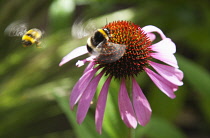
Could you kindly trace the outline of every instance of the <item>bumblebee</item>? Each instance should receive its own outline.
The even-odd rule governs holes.
[[[124,54],[126,49],[126,45],[122,44],[117,44],[109,41],[109,39],[113,37],[110,33],[110,30],[107,28],[102,28],[104,29],[99,29],[95,32],[93,36],[88,38],[87,43],[87,49],[90,54],[96,56],[96,60],[97,62],[102,64],[105,63],[111,63],[116,61],[120,59]]]
[[[10,36],[17,36],[22,37],[22,43],[23,47],[28,47],[34,44],[35,44],[37,48],[41,48],[40,44],[41,44],[40,38],[41,39],[42,37],[44,32],[36,28],[35,28],[28,30],[26,29],[28,28],[26,23],[20,21],[16,21],[11,24],[5,29],[5,33]]]
[[[83,22],[83,20],[76,20],[72,27],[72,36],[78,39],[80,39],[87,36],[91,36],[87,39],[87,43],[86,46],[89,53],[91,55],[95,56],[96,62],[103,64],[110,63],[114,62],[121,58],[124,54],[126,50],[126,45],[122,44],[113,43],[113,42],[109,40],[114,39],[115,39],[115,37],[111,32],[109,28],[105,27],[104,27],[100,29],[96,29],[92,20],[87,20],[89,21]],[[92,37],[91,35],[92,33]]]
[[[35,28],[31,29],[25,33],[22,37],[22,43],[24,47],[27,47],[33,45],[31,44],[36,44],[37,47],[40,48],[39,45],[41,44],[40,40],[42,36],[42,32],[38,29]]]

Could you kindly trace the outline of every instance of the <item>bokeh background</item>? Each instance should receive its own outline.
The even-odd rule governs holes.
[[[144,127],[138,126],[134,133],[133,130],[133,137],[156,138],[183,138],[187,137],[192,138],[205,138],[210,137],[210,68],[209,64],[210,54],[210,4],[209,0],[201,0],[197,1],[187,0],[150,0],[148,1],[138,0],[33,0],[0,0],[0,109],[0,138],[35,138],[39,137],[46,138],[83,138],[106,137],[121,138],[127,138],[128,130],[120,118],[119,111],[117,105],[117,95],[119,87],[119,82],[113,81],[110,89],[104,121],[102,135],[98,134],[95,129],[94,118],[95,100],[91,107],[85,120],[81,126],[76,123],[76,107],[73,112],[69,108],[69,96],[72,88],[81,75],[85,67],[78,68],[74,65],[78,59],[82,59],[86,56],[75,59],[61,67],[58,66],[63,56],[78,46],[85,45],[87,38],[79,39],[73,38],[71,32],[72,25],[76,19],[80,18],[87,22],[89,19],[98,27],[102,27],[108,22],[116,20],[129,20],[141,26],[152,24],[162,29],[164,33],[176,43],[177,47],[177,51],[176,55],[181,69],[184,73],[184,85],[176,92],[177,98],[172,100],[165,95],[156,87],[145,73],[140,74],[138,81],[149,101],[153,110],[151,121]],[[18,20],[26,21],[30,28],[38,28],[45,31],[43,41],[45,48],[37,48],[34,46],[26,48],[21,47],[21,37],[9,37],[4,33],[5,27]]]

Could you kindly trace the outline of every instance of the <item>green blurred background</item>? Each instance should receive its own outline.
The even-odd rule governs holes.
[[[80,138],[109,137],[118,138],[127,137],[128,131],[120,118],[119,111],[117,104],[117,94],[119,87],[119,82],[112,81],[107,104],[103,127],[102,136],[96,132],[94,122],[94,111],[95,105],[93,104],[85,120],[81,126],[76,123],[76,109],[72,112],[68,106],[70,91],[81,75],[85,67],[78,68],[74,66],[78,59],[82,59],[86,56],[75,59],[61,67],[57,66],[63,57],[73,49],[86,43],[86,38],[79,40],[72,37],[71,32],[71,27],[75,20],[79,18],[86,20],[91,19],[97,27],[101,27],[105,25],[106,21],[110,22],[116,20],[129,20],[141,26],[152,24],[162,29],[164,33],[176,43],[177,47],[177,51],[176,55],[181,69],[185,73],[184,84],[176,93],[177,97],[173,100],[164,95],[152,82],[145,73],[140,74],[138,81],[149,101],[153,111],[152,118],[148,125],[144,127],[138,126],[132,137],[157,138],[182,138],[186,137],[195,138],[205,138],[210,137],[210,68],[209,64],[210,54],[210,0],[193,1],[189,0],[152,0],[148,1],[136,0],[28,0],[0,0],[0,109],[0,138],[35,138],[39,137],[48,138],[67,138],[76,137]],[[45,48],[38,48],[34,47],[23,48],[21,45],[21,38],[15,37],[10,37],[4,34],[4,30],[8,25],[17,20],[23,20],[28,23],[29,28],[37,27],[45,31],[43,41]]]

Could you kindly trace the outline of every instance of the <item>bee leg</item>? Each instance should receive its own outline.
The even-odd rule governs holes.
[[[38,48],[42,48],[42,46],[40,46],[41,42],[37,41],[36,44],[37,49]]]
[[[35,46],[38,48],[43,48],[41,46],[37,45]]]

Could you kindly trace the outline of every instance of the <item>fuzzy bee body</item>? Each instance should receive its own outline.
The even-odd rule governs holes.
[[[76,20],[72,27],[72,36],[78,39],[80,39],[87,36],[91,36],[87,39],[87,45],[86,43],[87,51],[88,51],[90,55],[95,56],[95,59],[97,63],[105,64],[114,62],[120,59],[124,54],[126,50],[126,45],[124,44],[120,44],[109,41],[115,37],[112,34],[112,33],[109,28],[104,27],[97,30],[92,21],[93,20],[88,20],[87,22],[83,22],[83,20],[79,21],[80,20]]]
[[[44,32],[36,28],[34,28],[29,30],[26,28],[28,28],[26,23],[21,21],[17,21],[12,23],[5,29],[5,33],[9,36],[13,36],[22,37],[22,43],[23,47],[28,47],[33,45],[33,44],[37,45],[35,46],[39,48],[42,46],[40,46],[41,42],[40,40],[42,37]]]
[[[41,43],[40,40],[42,36],[42,32],[38,29],[35,28],[31,29],[25,33],[22,37],[22,43],[24,47],[26,47],[30,46],[34,44],[36,44],[37,48]]]
[[[93,36],[88,38],[87,42],[87,46],[86,44],[89,53],[92,55],[96,56],[96,61],[100,63],[111,63],[116,61],[119,59],[124,55],[126,46],[122,44],[117,44],[109,41],[110,38],[112,37],[108,28],[102,28],[104,29],[99,29],[95,32]]]

